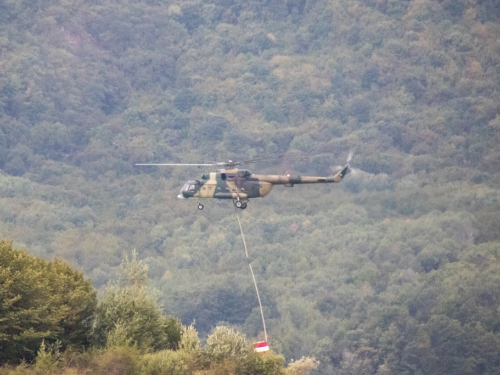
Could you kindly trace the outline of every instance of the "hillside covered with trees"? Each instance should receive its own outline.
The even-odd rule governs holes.
[[[240,216],[263,301],[271,348],[289,360],[311,355],[320,361],[317,374],[499,374],[500,366],[500,3],[495,0],[311,0],[241,1],[237,0],[59,1],[1,0],[0,10],[0,236],[44,259],[62,258],[90,278],[98,289],[107,289],[125,255],[135,248],[145,264],[165,315],[178,317],[186,327],[193,323],[203,339],[219,324],[236,328],[251,338],[262,338],[260,314],[231,202],[206,201],[204,211],[197,211],[197,201],[175,198],[184,182],[209,171],[201,168],[138,168],[134,163],[227,161],[293,153],[318,156],[252,165],[252,172],[331,175],[353,150],[352,166],[357,170],[338,185],[277,188],[266,198],[252,200]]]

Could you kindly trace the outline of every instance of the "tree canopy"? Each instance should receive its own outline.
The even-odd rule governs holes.
[[[24,359],[32,360],[36,354],[42,341],[54,342],[59,340],[63,347],[85,348],[89,346],[93,314],[96,306],[96,294],[89,280],[85,280],[82,273],[76,271],[60,260],[55,260],[48,263],[25,252],[12,247],[12,243],[0,241],[0,364]]]

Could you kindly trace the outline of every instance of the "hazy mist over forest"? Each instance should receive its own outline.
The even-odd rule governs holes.
[[[338,184],[286,187],[276,186],[267,198],[251,200],[246,210],[239,212],[262,299],[271,348],[289,360],[311,355],[321,362],[313,374],[499,374],[500,365],[500,2],[496,0],[119,0],[0,0],[0,238],[45,260],[60,258],[79,270],[101,291],[116,274],[124,256],[137,248],[138,257],[148,268],[149,284],[158,290],[162,311],[188,325],[192,323],[203,338],[217,325],[231,326],[253,340],[263,338],[258,304],[231,201],[204,200],[205,210],[197,211],[198,201],[176,199],[184,182],[216,169],[206,168],[136,167],[134,163],[197,163],[247,159],[292,153],[319,156],[251,165],[251,172],[331,176],[353,150],[352,167],[357,170]]]

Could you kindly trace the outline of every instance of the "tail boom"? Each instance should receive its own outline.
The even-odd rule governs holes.
[[[326,177],[304,176],[279,175],[252,175],[260,181],[265,181],[270,183],[274,185],[279,185],[292,186],[296,184],[303,184],[326,183],[338,183],[342,181],[342,180],[349,171],[349,164],[347,164],[337,173],[333,176]]]

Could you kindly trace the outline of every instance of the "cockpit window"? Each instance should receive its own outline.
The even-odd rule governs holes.
[[[188,192],[186,191],[193,192],[194,192],[196,187],[196,185],[187,183],[182,187],[182,191]]]

